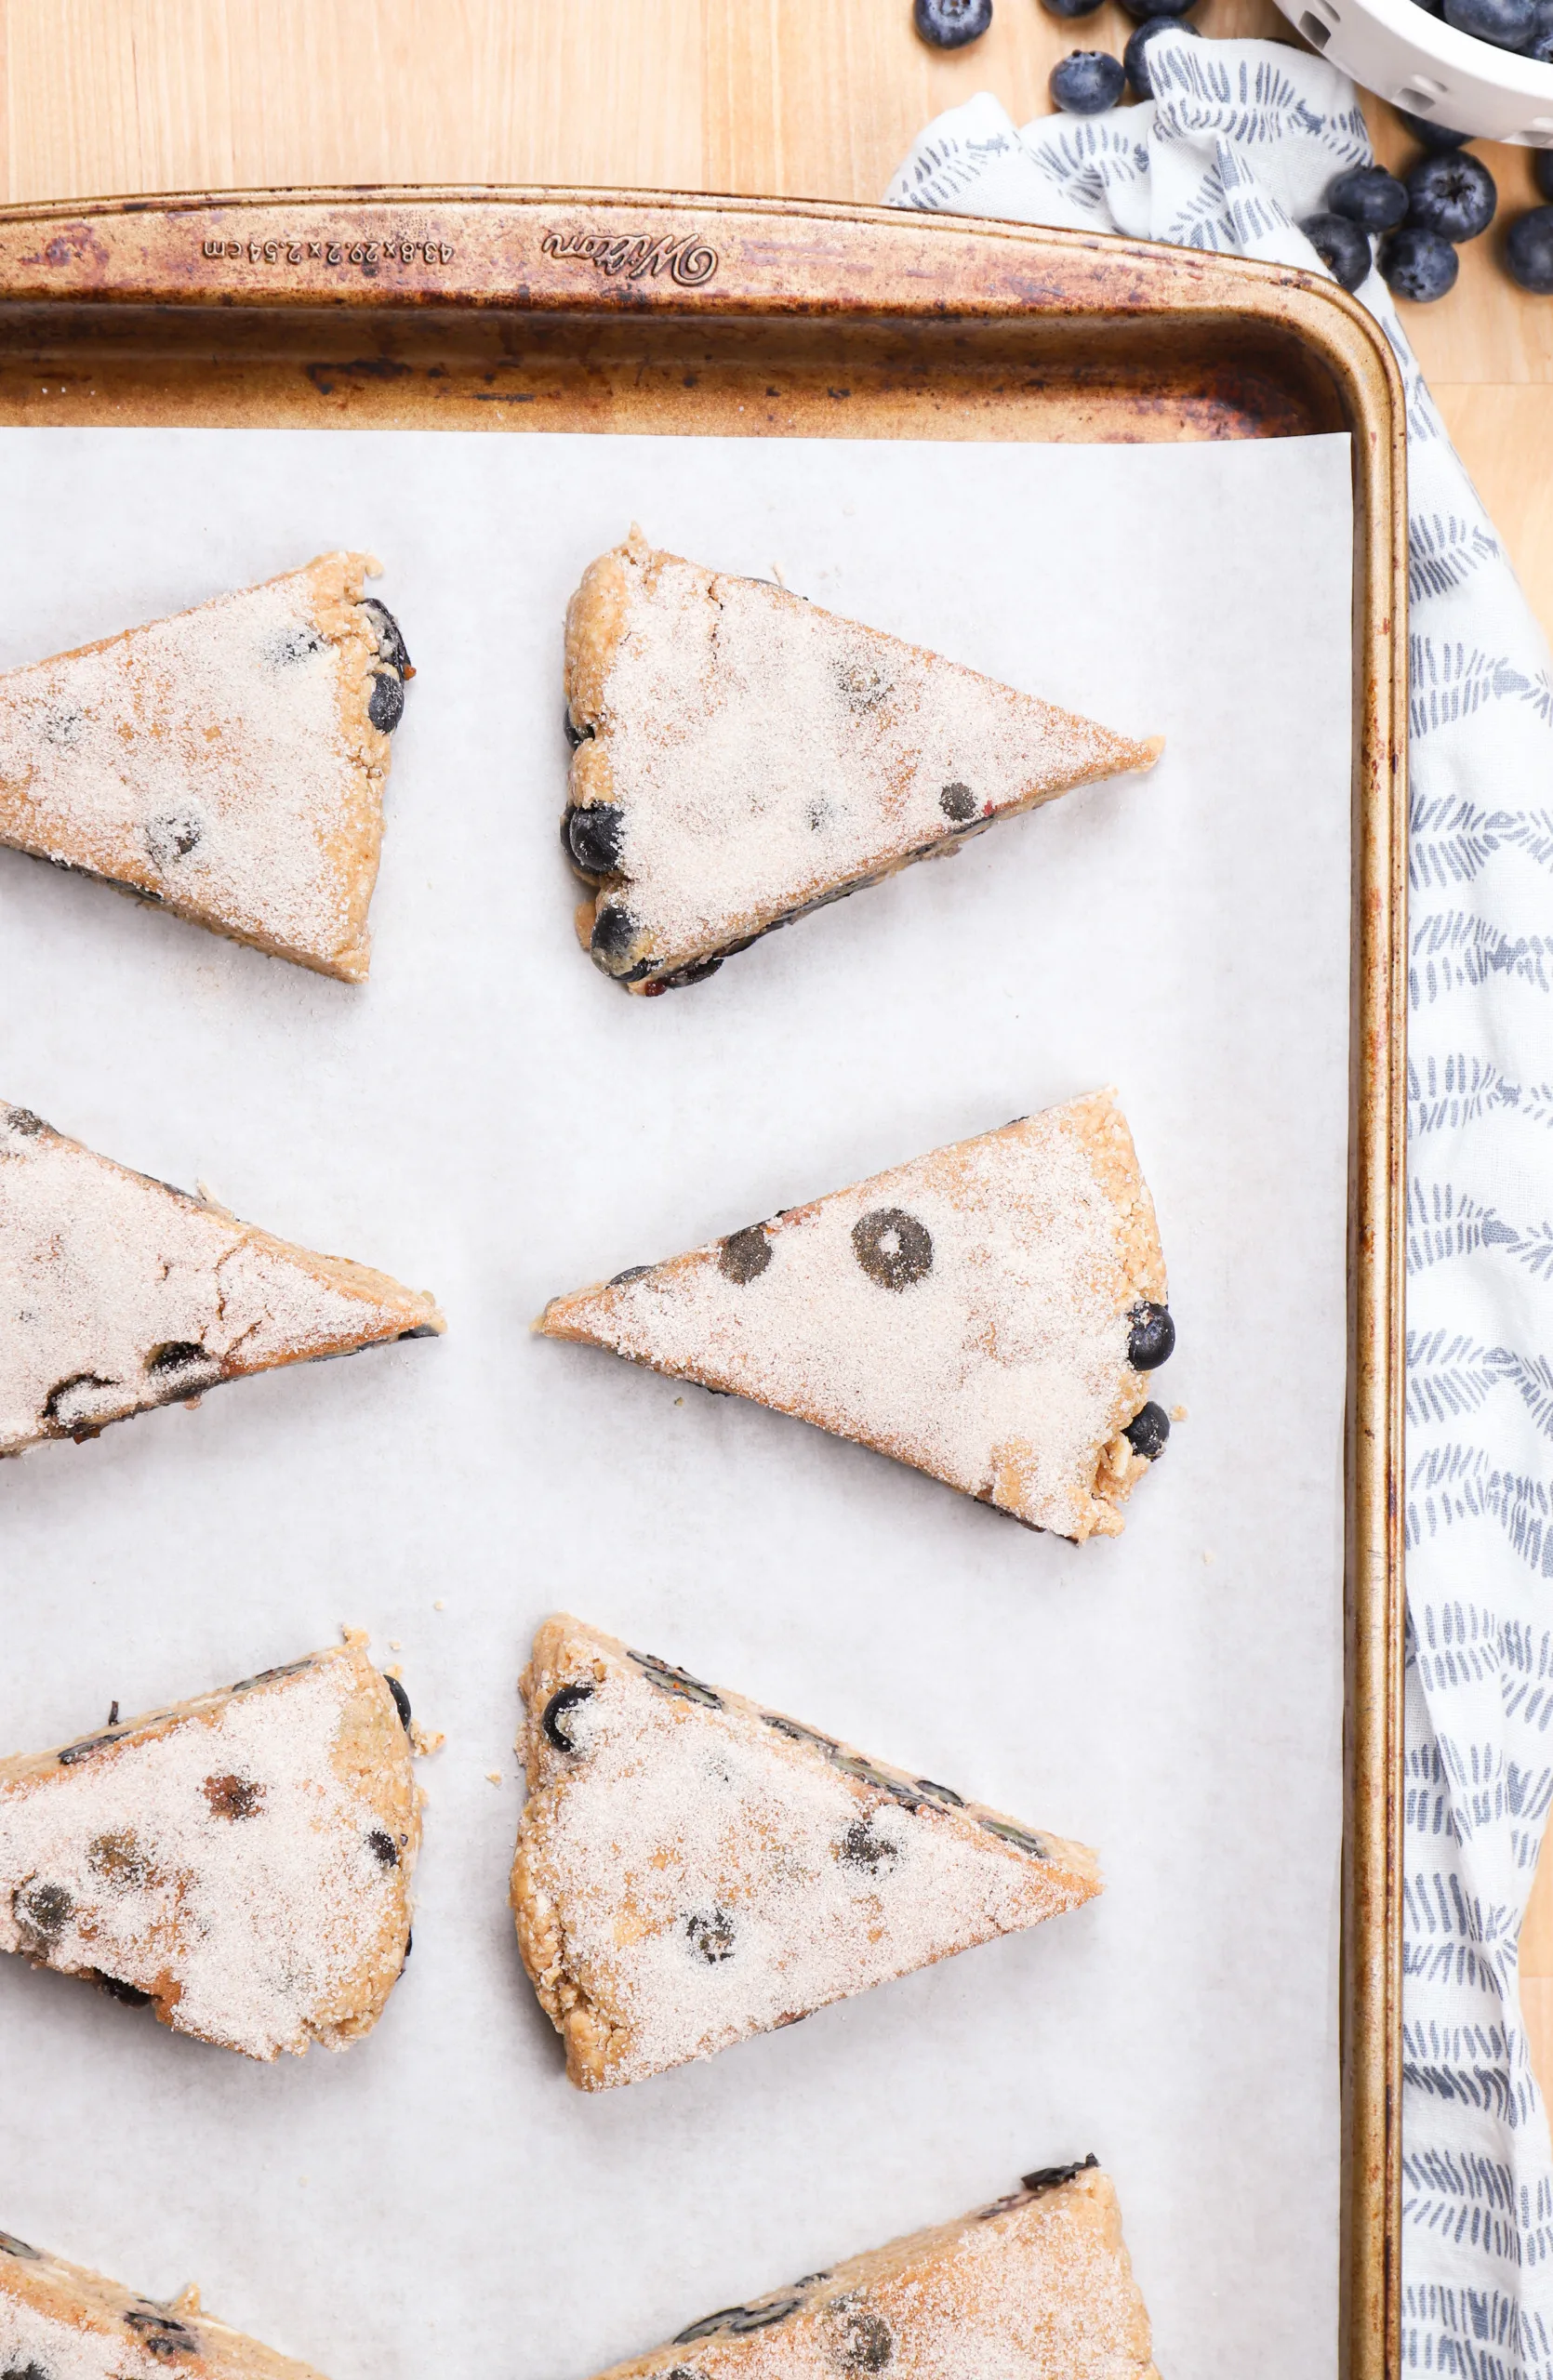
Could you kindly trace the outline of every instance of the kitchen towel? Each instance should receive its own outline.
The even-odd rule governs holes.
[[[1409,440],[1411,742],[1409,1046],[1407,1603],[1402,2318],[1404,2369],[1476,2380],[1553,2380],[1553,2153],[1520,2014],[1517,1944],[1553,1788],[1553,686],[1546,643],[1428,394],[1384,282],[1373,271],[1360,291],[1395,350],[1406,388]],[[1321,207],[1333,176],[1373,156],[1352,84],[1321,60],[1275,43],[1167,34],[1149,47],[1154,99],[1085,119],[1058,113],[1017,129],[996,99],[983,93],[927,126],[890,184],[890,204],[1148,238],[1323,270],[1297,223]]]

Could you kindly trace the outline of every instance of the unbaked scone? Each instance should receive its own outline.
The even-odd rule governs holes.
[[[272,580],[69,653],[0,674],[0,842],[137,893],[194,922],[317,971],[355,982],[369,971],[367,919],[382,840],[381,798],[411,663],[396,621],[379,602],[363,597],[363,579],[380,568],[370,556],[335,551]]]
[[[769,581],[726,575],[653,549],[634,526],[624,544],[591,563],[567,608],[564,669],[567,730],[574,747],[562,839],[573,867],[594,890],[577,912],[578,935],[604,973],[648,994],[700,979],[765,932],[926,857],[951,852],[992,823],[1085,783],[1153,766],[1163,740],[1135,741],[876,629],[827,612]]]
[[[0,1950],[95,1982],[176,2030],[265,2061],[319,2042],[337,2050],[373,2028],[405,1962],[410,1934],[410,1881],[420,1842],[420,1796],[413,1779],[408,1697],[367,1659],[365,1636],[349,1633],[344,1644],[44,1752],[0,1760]]]
[[[373,1343],[441,1334],[446,1327],[431,1297],[351,1261],[310,1252],[235,1218],[222,1208],[108,1160],[59,1133],[28,1110],[0,1103],[0,1458],[48,1439],[94,1437],[109,1423],[163,1405],[191,1399],[224,1381],[282,1365],[354,1353]]]
[[[0,2368],[7,2380],[163,2380],[173,2371],[183,2380],[324,2380],[315,2368],[277,2353],[203,2310],[197,2290],[189,2287],[171,2302],[160,2302],[134,2294],[96,2272],[46,2254],[0,2231]]]
[[[917,2232],[740,2306],[726,2307],[685,2327],[673,2341],[644,2357],[610,2368],[606,2380],[836,2380],[836,2374],[889,2372],[892,2380],[1157,2380],[1148,2314],[1130,2265],[1113,2184],[1090,2157],[1083,2164],[1032,2173],[1017,2191],[957,2221]]]
[[[832,2002],[1078,1906],[1101,1890],[1095,1856],[1082,1845],[1029,1827],[937,1783],[872,1761],[843,1742],[560,1615],[541,1625],[523,1680],[528,1792],[511,1881],[520,1950],[541,2003],[564,2040],[568,2079],[589,2091],[631,2082],[789,2024]]]
[[[1169,1417],[1148,1399],[1144,1373],[1166,1359],[1175,1342],[1154,1210],[1123,1116],[1104,1090],[933,1153],[670,1260],[552,1300],[533,1327],[545,1335],[594,1344],[661,1371],[761,1402],[909,1463],[1031,1526],[1077,1540],[1122,1531],[1121,1502],[1165,1444]]]

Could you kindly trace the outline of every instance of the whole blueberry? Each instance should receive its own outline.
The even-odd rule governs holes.
[[[1093,115],[1114,107],[1121,100],[1126,73],[1120,60],[1102,51],[1079,50],[1067,55],[1054,69],[1050,77],[1050,94],[1058,110],[1082,115]]]
[[[1383,277],[1397,295],[1415,302],[1430,303],[1445,296],[1455,284],[1460,265],[1453,246],[1437,232],[1407,225],[1387,237],[1382,245],[1377,262]]]
[[[1532,35],[1536,20],[1535,0],[1444,0],[1444,20],[1455,29],[1504,48],[1516,49]]]
[[[1505,261],[1511,278],[1524,290],[1536,294],[1553,294],[1553,205],[1546,205],[1528,211],[1510,224],[1506,242]]]
[[[1459,149],[1471,136],[1440,123],[1435,123],[1399,108],[1395,111],[1400,120],[1415,139],[1431,154]]]
[[[1553,150],[1540,150],[1533,152],[1533,175],[1539,192],[1544,200],[1553,201]]]
[[[1101,4],[1101,0],[1043,0],[1043,4],[1051,14],[1064,20],[1074,20],[1094,14]]]
[[[1334,178],[1326,194],[1327,209],[1372,231],[1384,232],[1397,228],[1408,215],[1409,193],[1401,181],[1384,168],[1374,165],[1351,168]]]
[[[1425,158],[1408,175],[1406,184],[1409,195],[1408,229],[1433,232],[1453,245],[1478,237],[1493,221],[1498,194],[1493,176],[1480,159],[1465,152],[1452,152]]]
[[[1370,273],[1373,262],[1370,235],[1359,223],[1335,212],[1322,212],[1303,219],[1298,225],[1341,287],[1349,292],[1356,291]]]
[[[1163,1408],[1151,1401],[1145,1404],[1126,1428],[1123,1434],[1136,1452],[1151,1462],[1159,1459],[1170,1436],[1171,1421]]]
[[[963,46],[978,38],[989,29],[992,16],[992,0],[913,0],[913,21],[916,32],[927,43],[945,49]]]
[[[1185,20],[1155,13],[1148,17],[1130,36],[1122,55],[1126,77],[1138,98],[1148,99],[1155,95],[1148,65],[1148,48],[1154,39],[1170,30],[1197,37],[1197,29]]]
[[[1521,47],[1520,54],[1537,62],[1553,64],[1553,22],[1543,22],[1535,29],[1533,35]]]
[[[1138,23],[1158,17],[1175,19],[1184,18],[1197,4],[1197,0],[1122,0],[1122,5],[1128,14]]]

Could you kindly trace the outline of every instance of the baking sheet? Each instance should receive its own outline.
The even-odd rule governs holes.
[[[334,985],[0,852],[0,1093],[149,1173],[208,1187],[245,1216],[438,1291],[449,1338],[262,1380],[0,1468],[0,1745],[28,1749],[287,1658],[361,1624],[448,1745],[420,1770],[430,1799],[412,1963],[375,2035],[345,2055],[261,2068],[172,2035],[80,1985],[0,1960],[0,2226],[161,2295],[195,2278],[217,2311],[340,2380],[578,2380],[709,2311],[1002,2192],[1024,2170],[1095,2151],[1114,2175],[1166,2374],[1300,2380],[1333,2359],[1337,2269],[1341,1511],[1350,731],[1350,514],[1347,438],[1134,448],[455,434],[0,431],[0,667],[10,667],[352,544],[378,552],[418,670],[397,737],[369,986]],[[594,2098],[574,2093],[521,1971],[504,1897],[519,1802],[515,1679],[536,1620],[556,1607],[1102,1852],[1101,1900],[687,2069]],[[1159,1209],[1181,1345],[1155,1393],[1188,1411],[1116,1541],[1071,1549],[800,1424],[525,1334],[543,1299],[1106,1080],[1118,1084]],[[657,543],[798,590],[1170,747],[1153,776],[1085,790],[760,944],[696,991],[627,1000],[574,947],[561,854],[560,615],[582,565],[638,519]]]

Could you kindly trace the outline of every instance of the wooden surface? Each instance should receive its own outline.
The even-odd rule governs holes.
[[[967,52],[932,54],[911,33],[908,0],[0,0],[0,190],[10,202],[123,192],[315,183],[544,181],[876,200],[913,135],[936,112],[988,88],[1021,121],[1046,110],[1049,67],[1071,46],[1120,47],[1130,26],[1115,0],[1078,26],[1061,24],[1032,0],[997,0],[993,30]],[[1546,627],[1553,628],[1553,476],[1542,460],[1553,443],[1553,299],[1525,298],[1499,271],[1490,236],[1466,250],[1457,289],[1437,307],[1403,311],[1434,392]],[[1553,1870],[1545,1862],[1522,1939],[1523,2001],[1539,2072],[1553,2083]],[[1204,33],[1261,33],[1294,38],[1270,0],[1201,0],[1195,20]],[[1485,147],[1507,211],[1534,200],[1526,152]],[[1410,151],[1388,110],[1371,112],[1382,157],[1396,164]]]

